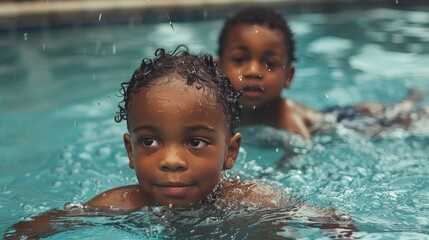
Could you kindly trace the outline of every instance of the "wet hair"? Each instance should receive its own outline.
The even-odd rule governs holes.
[[[239,25],[244,24],[253,24],[263,25],[273,30],[278,30],[284,35],[285,43],[287,50],[288,64],[298,59],[295,55],[296,44],[294,39],[293,34],[287,22],[283,16],[277,13],[273,10],[268,8],[258,7],[251,7],[242,10],[237,13],[226,21],[222,29],[218,39],[218,56],[222,58],[223,51],[228,38],[233,28]]]
[[[173,76],[177,74],[185,80],[188,86],[193,86],[198,89],[202,89],[207,90],[215,95],[215,100],[219,103],[225,115],[230,133],[234,133],[234,130],[239,124],[240,107],[238,102],[240,94],[235,90],[227,76],[218,70],[214,62],[212,54],[206,54],[194,55],[189,52],[189,48],[185,45],[180,45],[171,53],[161,48],[156,50],[154,59],[143,59],[139,68],[134,71],[130,81],[122,83],[120,92],[123,99],[118,105],[119,109],[116,114],[115,121],[119,122],[123,120],[127,120],[127,127],[129,127],[128,116],[130,105],[135,94],[143,87],[148,87],[166,77]]]

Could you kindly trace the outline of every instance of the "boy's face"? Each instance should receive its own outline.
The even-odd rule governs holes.
[[[147,205],[187,205],[198,202],[210,194],[218,183],[221,172],[233,166],[237,156],[240,144],[240,134],[229,137],[224,113],[211,95],[206,94],[203,89],[198,90],[193,86],[186,86],[183,80],[174,80],[166,84],[158,82],[148,88],[143,88],[133,97],[128,116],[130,134],[124,134],[124,141],[128,154],[130,167],[135,170],[140,186],[140,190]]]
[[[290,65],[287,56],[287,49],[285,43],[284,35],[278,30],[274,30],[262,25],[241,24],[234,27],[230,32],[225,44],[220,61],[220,66],[230,79],[237,90],[242,90],[243,94],[240,101],[245,109],[264,107],[272,101],[281,98],[281,92],[284,87],[288,88],[293,78],[294,72],[294,67]]]

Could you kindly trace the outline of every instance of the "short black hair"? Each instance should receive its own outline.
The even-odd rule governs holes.
[[[271,9],[262,7],[251,7],[242,10],[237,13],[226,21],[222,29],[218,39],[218,56],[222,58],[223,51],[227,40],[232,29],[238,25],[243,24],[257,24],[266,26],[271,29],[278,30],[284,35],[285,43],[287,50],[288,64],[298,59],[295,55],[296,44],[294,39],[293,34],[285,18]]]
[[[128,113],[131,101],[135,93],[143,87],[147,87],[166,76],[177,74],[185,79],[187,85],[194,86],[199,89],[207,89],[214,93],[215,99],[222,107],[221,107],[226,116],[227,124],[231,134],[239,124],[240,106],[238,101],[241,94],[235,90],[228,77],[219,70],[213,60],[213,56],[209,53],[197,55],[191,54],[187,45],[180,45],[171,53],[161,48],[156,50],[154,59],[143,59],[140,67],[134,71],[130,81],[122,83],[120,92],[123,99],[118,105],[119,109],[115,117],[115,121],[119,122],[128,118]],[[129,127],[128,120],[127,127]]]

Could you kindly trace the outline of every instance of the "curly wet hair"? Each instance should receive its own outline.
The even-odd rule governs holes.
[[[128,114],[130,105],[134,96],[138,90],[144,87],[150,87],[150,85],[169,76],[173,76],[177,74],[185,80],[187,85],[210,91],[215,96],[216,100],[220,105],[226,117],[230,132],[234,133],[235,128],[239,125],[240,106],[238,101],[241,94],[235,90],[228,77],[219,70],[214,62],[212,54],[206,54],[194,55],[189,52],[189,48],[185,45],[180,45],[172,52],[167,52],[163,47],[156,50],[154,59],[143,59],[139,68],[135,70],[130,80],[121,84],[120,94],[123,100],[118,103],[119,111],[116,112],[115,121],[119,122],[123,120],[127,121],[127,127],[129,127],[128,118]]]
[[[287,50],[288,63],[290,64],[298,59],[295,54],[296,48],[296,44],[294,38],[293,33],[284,17],[273,10],[268,8],[260,7],[251,7],[242,10],[237,13],[233,16],[226,20],[218,38],[218,56],[222,59],[223,52],[228,38],[233,28],[238,25],[245,24],[255,24],[267,26],[269,28],[274,30],[278,30],[284,35],[285,43]]]

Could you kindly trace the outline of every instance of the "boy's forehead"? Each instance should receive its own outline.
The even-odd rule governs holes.
[[[208,108],[216,108],[219,106],[214,92],[206,87],[198,88],[195,84],[189,85],[182,79],[162,79],[151,84],[150,86],[144,87],[135,92],[132,103],[136,107],[152,108],[161,105],[161,104],[170,106],[172,109],[177,108],[182,108],[191,107],[195,109]]]
[[[248,36],[249,34],[253,34],[256,37],[263,31],[271,33],[278,38],[282,40],[284,45],[286,45],[286,40],[285,42],[286,37],[284,33],[279,29],[270,27],[268,24],[259,24],[243,23],[239,23],[231,28],[231,29],[226,40],[228,41],[233,40],[231,37]]]

